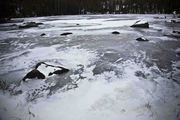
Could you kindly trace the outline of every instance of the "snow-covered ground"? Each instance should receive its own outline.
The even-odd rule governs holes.
[[[180,57],[178,53],[180,50],[180,37],[171,35],[172,31],[180,31],[180,23],[171,23],[172,15],[88,15],[66,16],[58,16],[31,18],[24,18],[24,22],[42,22],[43,24],[38,27],[23,29],[18,29],[18,25],[23,23],[9,23],[0,25],[0,80],[5,82],[9,87],[0,90],[0,120],[93,120],[133,120],[180,120]],[[47,62],[51,64],[58,65],[70,69],[68,73],[61,75],[57,75],[49,76],[43,80],[34,79],[24,82],[21,81],[25,74],[32,70],[38,62]],[[149,21],[150,28],[145,29],[139,28],[131,28],[130,26],[139,20]],[[143,37],[149,40],[148,42],[139,42],[135,39],[139,37]],[[72,32],[73,34],[66,36],[60,36],[65,32]],[[121,33],[117,35],[112,34],[113,30]],[[48,74],[44,66],[43,71]],[[42,32],[47,35],[41,36]]]

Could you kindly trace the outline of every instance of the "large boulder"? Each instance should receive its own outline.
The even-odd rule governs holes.
[[[149,28],[149,23],[147,21],[143,21],[139,20],[140,21],[136,21],[132,26],[129,27],[133,27],[144,28]]]
[[[25,22],[27,23],[24,23],[18,27],[21,28],[25,28],[38,27],[38,26],[44,24],[42,23],[30,22]]]
[[[28,73],[27,73],[23,79],[24,82],[26,79],[33,79],[35,78],[40,79],[44,79],[49,76],[56,75],[60,75],[68,72],[69,70],[69,69],[59,66],[53,65],[48,63],[42,62],[40,62],[36,64],[34,69]]]

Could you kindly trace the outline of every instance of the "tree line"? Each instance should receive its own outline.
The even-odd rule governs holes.
[[[85,14],[104,14],[108,13],[113,14],[119,14],[124,13],[122,14],[131,13],[138,13],[142,14],[149,13],[171,13],[174,11],[180,11],[180,7],[179,0],[1,0],[0,5],[0,16],[1,18],[22,17],[39,16],[60,15],[64,15]]]

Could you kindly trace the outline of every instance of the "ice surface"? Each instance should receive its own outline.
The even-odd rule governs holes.
[[[131,61],[127,61],[122,64],[116,64],[117,68],[122,69],[124,74],[122,76],[118,76],[112,71],[103,73],[99,75],[93,76],[90,74],[84,79],[80,82],[77,89],[72,90],[65,92],[60,91],[56,93],[47,99],[39,100],[35,103],[25,103],[20,101],[25,98],[20,95],[12,99],[11,97],[5,96],[1,97],[1,101],[6,100],[7,105],[14,104],[6,109],[14,115],[14,114],[23,119],[26,114],[29,118],[37,120],[45,120],[52,119],[56,120],[61,119],[69,120],[74,119],[74,120],[83,119],[95,119],[106,120],[111,119],[118,120],[119,118],[126,119],[145,119],[149,120],[160,119],[168,120],[171,119],[175,119],[177,114],[179,111],[175,108],[179,101],[176,97],[179,93],[180,89],[178,85],[172,83],[167,79],[160,76],[151,71],[154,70],[159,70],[155,67],[147,68],[143,65],[135,63]],[[140,78],[134,75],[137,70],[141,70],[147,74],[148,80],[146,79]],[[15,105],[21,104],[23,106],[18,106],[18,108],[26,109],[26,111],[16,114],[17,111],[11,111]],[[33,113],[35,117],[29,114],[26,107],[28,104],[29,110]],[[37,84],[37,83],[31,83],[30,86]],[[25,107],[23,103],[27,105]]]
[[[6,81],[9,86],[7,90],[0,90],[0,119],[5,120],[12,120],[16,119],[25,120],[90,120],[94,119],[101,120],[168,120],[179,120],[180,112],[180,88],[179,84],[180,74],[180,66],[179,57],[175,54],[179,52],[180,44],[179,38],[173,38],[168,36],[164,36],[164,33],[179,29],[179,25],[165,22],[167,20],[171,20],[171,15],[167,15],[167,19],[154,19],[155,16],[164,17],[165,15],[131,15],[92,15],[58,16],[31,18],[24,18],[24,22],[34,21],[35,22],[42,22],[45,24],[36,28],[24,29],[19,30],[15,27],[11,28],[11,23],[0,25],[0,79],[2,81]],[[21,81],[25,74],[34,69],[35,65],[40,62],[46,62],[55,65],[62,66],[71,70],[67,74],[50,76],[43,80],[33,79],[26,82]],[[130,26],[138,20],[146,20],[150,25],[150,29],[145,29],[131,28]],[[150,42],[137,42],[135,38],[142,37],[147,38]],[[45,71],[46,66],[42,66],[38,69],[46,74],[53,70]],[[59,36],[65,32],[71,32],[74,34],[67,36]],[[119,31],[120,35],[113,35],[111,31]],[[43,33],[47,35],[43,37],[39,36]],[[23,23],[14,23],[19,25]]]

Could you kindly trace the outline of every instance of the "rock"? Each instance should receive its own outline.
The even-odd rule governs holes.
[[[158,32],[159,30],[159,32],[163,30],[161,29],[157,29]]]
[[[141,37],[136,39],[138,41],[150,41],[148,39]]]
[[[165,33],[164,36],[176,38],[180,38],[180,31],[173,31],[170,33]]]
[[[48,69],[48,67],[53,68],[54,71],[52,71],[47,75],[50,76],[54,74],[59,75],[65,73],[66,73],[70,70],[69,69],[59,66],[57,66],[45,63],[46,62],[39,62],[41,63],[37,63],[35,67],[37,70],[40,66],[41,68],[42,63],[43,64],[45,65],[45,69],[49,70]]]
[[[149,28],[149,23],[146,21],[139,21],[135,22],[132,26],[129,27],[134,27],[145,28]]]
[[[23,23],[23,25],[20,25],[19,28],[25,28],[38,27],[38,26],[44,24],[42,23],[30,22],[25,22],[27,23]]]
[[[62,68],[64,69],[53,71],[55,72],[50,72],[49,75],[50,76],[54,74],[59,75],[65,73],[67,73],[69,70],[65,68]]]
[[[117,31],[113,31],[112,34],[119,34],[121,33]]]
[[[180,19],[174,19],[170,21],[173,23],[180,23]]]
[[[16,90],[18,91],[15,91],[11,94],[15,95],[18,95],[23,93],[23,91],[21,90]]]
[[[16,27],[18,25],[16,24],[13,24],[9,26],[13,27]]]
[[[166,16],[163,17],[155,16],[154,19],[166,19]]]
[[[179,57],[180,57],[180,51],[175,54]]]
[[[172,33],[180,34],[180,31],[173,31]]]
[[[57,66],[53,65],[45,63],[46,62],[40,62],[36,64],[34,69],[28,73],[26,75],[23,79],[24,82],[27,78],[32,79],[36,78],[39,79],[44,79],[48,76],[50,76],[54,74],[60,75],[61,74],[66,73],[70,70],[63,67],[59,66]]]
[[[136,71],[135,74],[135,76],[139,77],[146,78],[146,75],[141,71]]]
[[[0,80],[0,89],[3,90],[7,90],[9,88],[9,84],[4,80]]]
[[[64,36],[72,34],[71,32],[64,32],[66,33],[62,33],[61,36]]]
[[[26,75],[23,79],[24,82],[27,78],[30,79],[36,78],[41,79],[45,79],[45,75],[38,70],[37,69],[33,69],[33,70],[26,74]]]
[[[47,34],[43,33],[39,36],[45,36]]]
[[[35,69],[37,69],[40,65],[44,63],[45,62],[40,62],[36,64]]]
[[[154,19],[159,19],[159,17],[157,16],[155,16]]]
[[[81,24],[76,24],[77,26]]]

